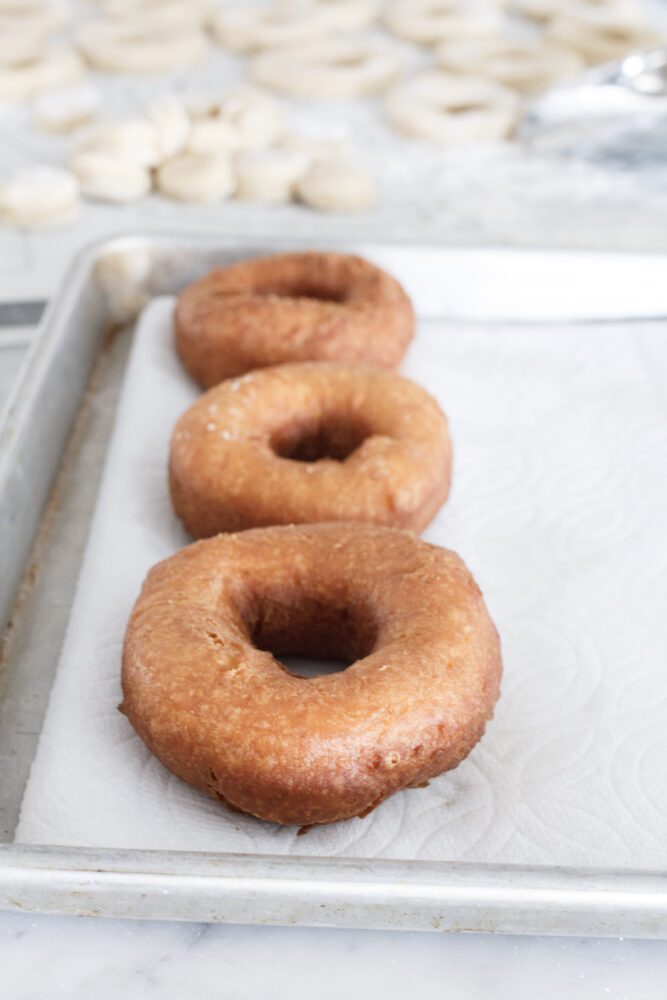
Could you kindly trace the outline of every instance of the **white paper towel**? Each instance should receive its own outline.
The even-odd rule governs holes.
[[[401,792],[367,817],[312,830],[306,835],[229,812],[169,774],[145,748],[117,708],[123,630],[147,568],[188,542],[170,508],[166,477],[168,442],[174,421],[198,393],[172,352],[171,299],[153,301],[139,324],[69,628],[17,832],[17,842],[213,851],[664,868],[667,857],[667,725],[667,652],[665,503],[667,498],[666,333],[657,326],[517,329],[423,323],[402,370],[436,395],[449,415],[456,456],[452,497],[423,537],[459,551],[479,581],[501,635],[505,666],[502,697],[485,737],[465,762],[424,789]]]

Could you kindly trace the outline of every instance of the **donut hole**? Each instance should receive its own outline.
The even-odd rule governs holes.
[[[468,114],[472,113],[483,112],[487,110],[488,106],[479,102],[467,101],[445,104],[443,103],[440,109],[442,113],[455,114]]]
[[[304,276],[303,278],[297,279],[274,280],[269,283],[255,286],[254,294],[263,297],[274,297],[296,299],[307,299],[324,302],[345,303],[350,298],[350,290],[337,284],[314,280]]]
[[[357,55],[338,56],[331,60],[333,66],[341,68],[357,68],[365,64],[367,58],[365,54],[359,54]]]
[[[294,461],[311,463],[326,459],[330,459],[341,462],[348,458],[363,442],[372,433],[366,423],[359,418],[341,414],[330,414],[318,419],[305,420],[282,428],[275,432],[271,440],[271,448],[277,456]]]
[[[342,672],[349,667],[354,660],[344,660],[317,658],[318,659],[299,656],[290,656],[284,655],[278,660],[291,674],[304,679],[310,679],[314,677]]]
[[[300,586],[291,588],[267,588],[254,594],[241,610],[250,640],[257,649],[272,653],[289,672],[310,676],[342,670],[370,653],[376,643],[378,630],[375,618],[368,607],[337,595],[306,594]]]

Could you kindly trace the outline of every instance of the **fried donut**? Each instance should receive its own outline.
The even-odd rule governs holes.
[[[128,624],[123,653],[123,701],[121,708],[145,744],[171,772],[232,809],[282,824],[313,825],[365,815],[398,790],[418,786],[460,763],[483,734],[498,696],[502,666],[498,636],[473,577],[456,554],[395,530],[366,525],[321,524],[260,529],[194,543],[151,569]],[[272,654],[353,660],[346,670],[307,679],[289,672]]]
[[[367,521],[418,532],[428,524],[448,496],[451,468],[451,451],[446,418],[433,398],[418,385],[394,373],[338,364],[302,363],[268,368],[218,385],[199,398],[176,423],[171,444],[169,473],[173,507],[190,534],[199,538],[226,531],[277,524],[331,521]]]
[[[331,253],[308,252],[276,255],[242,262],[214,271],[179,294],[175,314],[175,344],[184,366],[197,381],[207,387],[250,370],[291,361],[318,360],[366,363],[385,368],[397,367],[414,333],[414,315],[409,298],[394,278],[360,257]]]

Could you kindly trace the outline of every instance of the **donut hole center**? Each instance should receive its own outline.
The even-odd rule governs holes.
[[[243,611],[243,615],[250,639],[257,649],[271,653],[287,671],[307,679],[319,675],[339,672],[370,653],[377,639],[377,627],[374,617],[367,608],[338,596],[332,598],[304,593],[303,587],[296,587],[288,592],[268,589],[262,593],[256,594]]]
[[[345,303],[350,297],[348,289],[332,283],[320,282],[306,278],[296,280],[292,279],[283,281],[275,280],[265,285],[255,287],[255,294],[268,297],[275,296],[280,298],[307,299],[324,302]]]
[[[311,463],[326,459],[342,462],[354,452],[371,433],[369,427],[358,418],[340,414],[332,414],[318,419],[304,420],[279,429],[274,434],[271,440],[271,448],[277,456],[294,461]]]
[[[488,107],[478,102],[471,102],[463,101],[449,104],[443,104],[440,110],[444,113],[453,114],[467,114],[486,111]]]
[[[366,56],[362,54],[356,55],[342,55],[332,59],[332,65],[341,68],[357,68],[362,66],[366,61]]]

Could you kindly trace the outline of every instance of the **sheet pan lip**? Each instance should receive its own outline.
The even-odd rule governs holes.
[[[14,897],[49,874],[51,892],[63,901],[82,887],[95,895],[102,882],[124,892],[132,875],[140,877],[160,891],[172,891],[176,881],[185,897],[204,885],[211,889],[233,883],[247,888],[251,880],[258,895],[271,892],[277,883],[290,891],[292,902],[302,900],[318,886],[341,889],[356,885],[358,903],[381,905],[378,889],[386,893],[388,875],[398,878],[395,898],[427,896],[440,906],[465,905],[469,910],[497,903],[496,917],[509,902],[515,910],[543,906],[545,918],[533,921],[534,929],[520,933],[554,933],[552,920],[565,901],[573,913],[594,913],[596,935],[619,936],[630,922],[634,936],[667,937],[667,872],[608,869],[583,869],[555,866],[494,865],[460,862],[393,861],[385,859],[305,858],[265,855],[208,854],[126,849],[95,849],[14,843],[0,845],[0,908],[48,909],[46,904],[21,907]],[[216,235],[181,229],[172,231],[127,231],[98,239],[83,247],[74,258],[57,293],[47,306],[38,329],[43,333],[36,340],[4,414],[8,422],[30,412],[30,398],[25,385],[44,376],[52,343],[61,318],[73,304],[100,257],[105,253],[137,247],[177,248],[192,240],[202,249],[221,250],[238,248],[273,250],[325,246],[329,248],[423,248],[477,258],[501,252],[518,258],[530,256],[609,260],[649,260],[666,265],[667,254],[604,251],[467,246],[410,240],[380,241],[277,239],[232,233]],[[5,428],[0,427],[0,491],[7,454],[16,438],[5,438]],[[486,917],[476,927],[450,927],[446,920],[440,929],[495,930],[495,918]],[[652,915],[659,923],[645,932],[637,931],[637,923]],[[300,864],[305,870],[322,867],[317,877],[295,871]],[[237,869],[254,869],[252,880]],[[187,869],[194,861],[202,868],[196,873]],[[354,883],[346,878],[354,873]]]
[[[0,490],[1,494],[22,414],[30,408],[30,387],[37,382],[47,360],[52,339],[58,326],[58,318],[67,308],[103,254],[141,247],[170,246],[176,249],[186,241],[193,240],[199,245],[215,250],[243,246],[272,250],[323,248],[349,250],[352,246],[369,248],[424,249],[474,257],[492,256],[499,253],[518,260],[536,257],[565,260],[574,256],[584,261],[650,261],[667,265],[667,253],[651,252],[632,253],[613,250],[513,247],[500,244],[463,246],[438,240],[429,241],[406,239],[356,241],[340,238],[328,239],[282,238],[253,236],[232,232],[216,235],[186,228],[165,230],[159,229],[125,230],[87,242],[77,252],[66,270],[58,293],[48,301],[38,327],[38,332],[25,360],[22,374],[16,381],[0,417]],[[630,320],[634,317],[618,317]]]
[[[542,934],[661,938],[667,937],[667,873],[520,865],[254,855],[16,845],[0,846],[0,908],[36,912],[63,912],[91,915],[279,924],[302,923],[329,926]],[[245,917],[247,900],[268,907],[259,919]],[[151,909],[154,900],[161,900],[169,912],[142,912],[142,905]],[[296,915],[298,906],[310,917],[302,920]]]
[[[298,882],[312,882],[312,876],[306,869],[319,868],[318,880],[337,883],[341,872],[364,874],[370,882],[386,872],[421,873],[425,881],[434,881],[448,877],[452,881],[485,876],[491,884],[503,878],[534,885],[548,878],[559,879],[563,890],[574,882],[586,881],[592,888],[613,891],[617,884],[634,885],[636,892],[649,888],[664,892],[667,905],[667,870],[618,868],[591,866],[576,867],[565,865],[476,862],[466,861],[435,861],[422,859],[362,858],[339,856],[196,851],[22,843],[0,844],[0,871],[11,869],[26,859],[34,870],[68,871],[118,874],[212,875],[215,870],[224,877],[226,867],[235,869],[240,865],[285,875]],[[99,869],[100,861],[116,862],[121,858],[123,863]],[[175,866],[169,865],[170,860],[178,862]]]
[[[371,237],[363,240],[338,236],[321,238],[316,235],[312,238],[263,236],[230,230],[216,234],[193,227],[157,228],[129,228],[85,242],[73,257],[62,284],[83,264],[88,266],[96,261],[102,252],[123,248],[129,244],[153,246],[157,243],[172,243],[178,245],[191,239],[212,249],[237,246],[292,247],[299,249],[330,247],[395,247],[402,250],[423,249],[469,255],[494,255],[500,253],[506,256],[562,259],[573,258],[607,260],[611,258],[630,261],[645,260],[667,263],[667,251],[628,251],[613,249],[569,248],[554,246],[509,245],[500,243],[475,243],[463,244],[434,237],[430,240],[397,237],[391,239]]]

